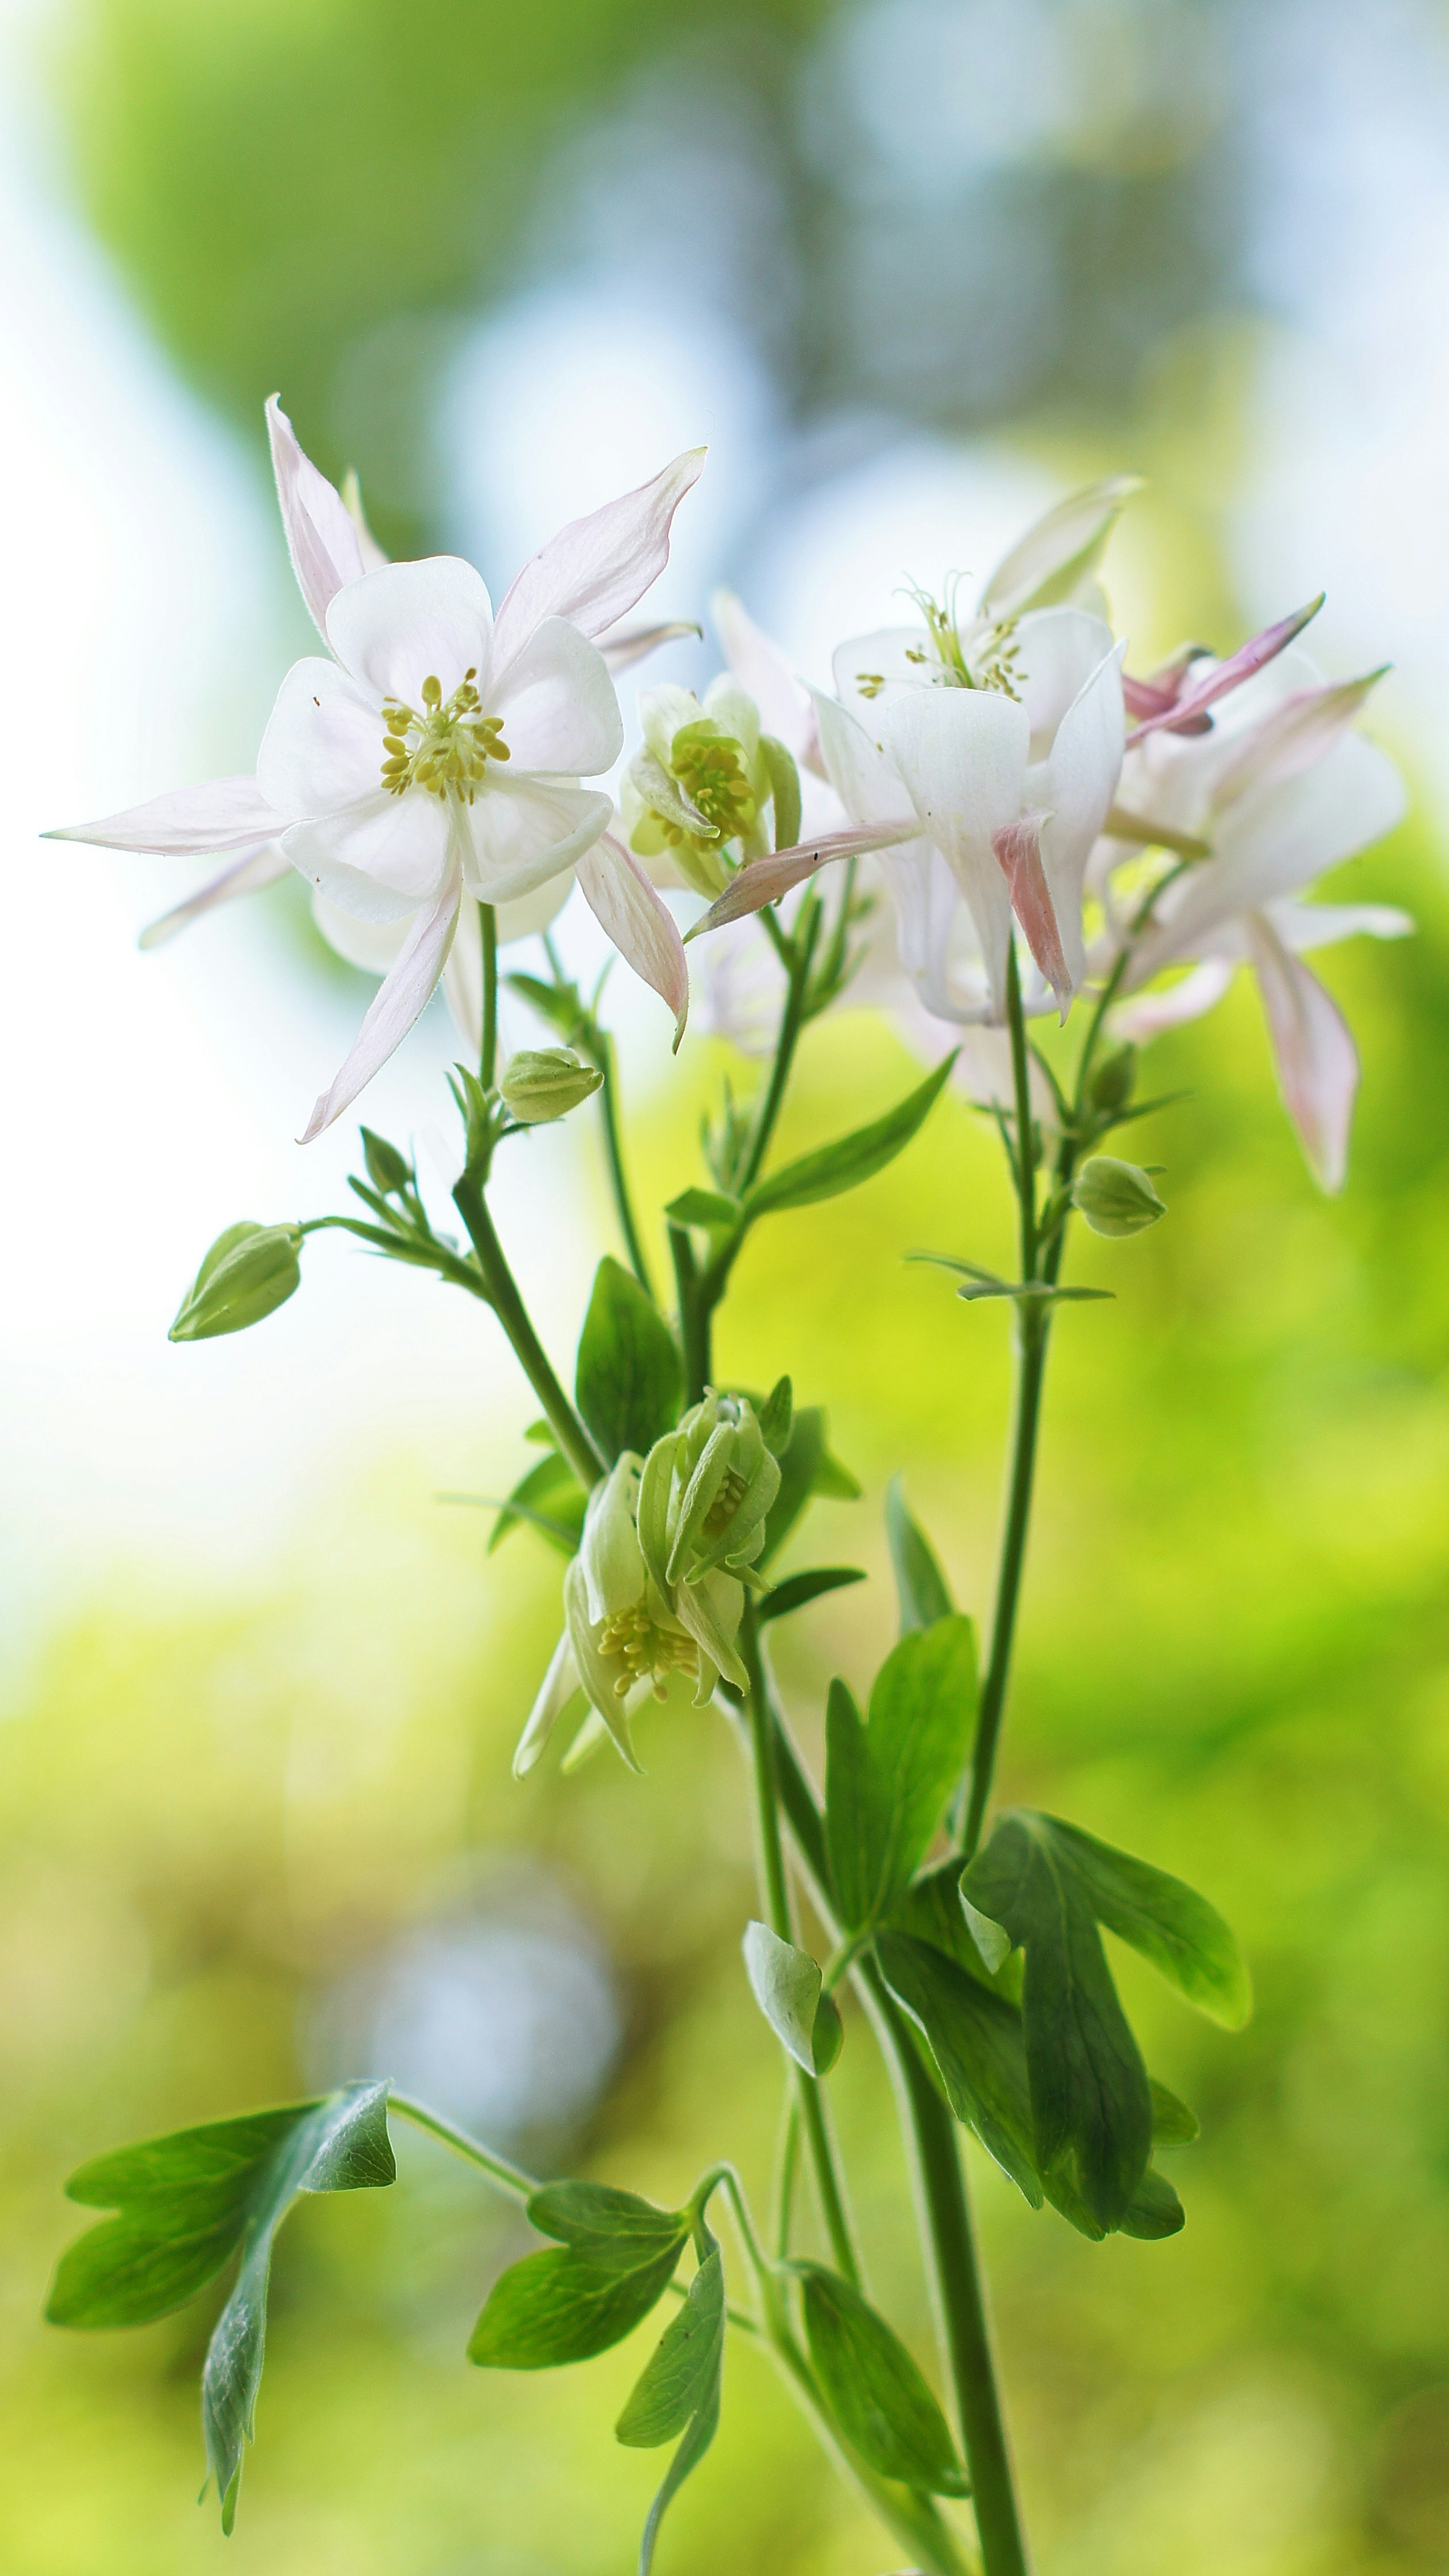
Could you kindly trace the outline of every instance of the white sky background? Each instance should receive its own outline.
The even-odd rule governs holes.
[[[363,999],[316,984],[256,906],[228,910],[150,958],[136,953],[136,929],[182,890],[182,871],[36,840],[44,825],[110,811],[187,779],[250,765],[276,678],[306,638],[257,462],[185,392],[55,193],[19,48],[0,16],[11,131],[0,130],[0,471],[7,507],[0,683],[10,722],[0,852],[9,967],[1,1029],[8,1246],[0,1272],[0,1378],[5,1416],[0,1601],[12,1647],[130,1563],[227,1579],[273,1552],[381,1449],[409,1449],[420,1488],[496,1489],[534,1406],[488,1316],[452,1294],[325,1240],[308,1248],[302,1294],[254,1334],[176,1350],[164,1330],[207,1242],[234,1218],[318,1213],[342,1203],[353,1125],[302,1152],[291,1142],[347,1046]],[[1265,285],[1288,316],[1260,380],[1261,470],[1232,527],[1247,611],[1270,615],[1329,582],[1326,657],[1336,672],[1397,656],[1390,709],[1449,798],[1449,756],[1435,750],[1449,675],[1449,447],[1444,430],[1449,379],[1449,83],[1436,17],[1408,1],[1280,0],[1266,22],[1262,242]],[[1018,459],[915,437],[803,486],[757,361],[725,309],[646,293],[613,240],[610,271],[578,269],[483,324],[453,379],[442,440],[453,467],[459,539],[497,579],[555,527],[705,435],[715,449],[659,606],[691,615],[726,571],[817,677],[835,639],[888,620],[904,569],[986,568],[1052,488]],[[560,1132],[502,1159],[501,1226],[562,1369],[586,1289],[592,1238],[567,1213],[581,1137]],[[438,1006],[361,1104],[370,1124],[418,1142],[445,1187],[449,1029]],[[611,987],[633,1081],[664,1075],[664,1014],[620,969]],[[581,455],[572,430],[581,351],[602,387]],[[563,936],[581,964],[599,949],[573,906]],[[713,663],[694,647],[659,670],[700,681]]]

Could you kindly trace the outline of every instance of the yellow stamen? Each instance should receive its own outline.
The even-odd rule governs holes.
[[[482,716],[474,665],[452,695],[445,703],[439,678],[430,674],[421,685],[422,713],[402,701],[386,700],[381,711],[384,725],[382,783],[388,792],[399,795],[416,785],[442,798],[452,794],[471,805],[490,761],[507,761],[510,751],[502,736],[502,718]]]

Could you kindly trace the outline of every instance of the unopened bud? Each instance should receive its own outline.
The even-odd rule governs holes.
[[[299,1253],[303,1230],[296,1223],[266,1227],[245,1220],[226,1230],[212,1245],[169,1331],[173,1343],[211,1337],[244,1329],[267,1316],[289,1298],[300,1284]]]
[[[1145,1229],[1167,1212],[1146,1171],[1116,1157],[1097,1155],[1086,1161],[1072,1188],[1072,1200],[1093,1232],[1109,1237],[1126,1237]]]
[[[415,1178],[413,1168],[397,1148],[364,1126],[361,1131],[368,1174],[373,1185],[383,1196],[401,1192],[410,1186]]]
[[[571,1049],[524,1050],[513,1057],[501,1082],[502,1097],[512,1118],[524,1124],[544,1123],[564,1116],[599,1089],[603,1078],[598,1069],[583,1062]]]
[[[1099,1063],[1089,1083],[1089,1102],[1095,1110],[1112,1115],[1120,1113],[1130,1101],[1134,1087],[1136,1070],[1136,1048],[1127,1042]]]

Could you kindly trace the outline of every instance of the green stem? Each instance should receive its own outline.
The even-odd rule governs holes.
[[[685,1372],[687,1406],[701,1402],[711,1374],[711,1315],[701,1296],[699,1275],[688,1228],[671,1222],[668,1231],[677,1289],[679,1332]]]
[[[396,2092],[389,2092],[388,2109],[430,2135],[485,2172],[503,2191],[523,2203],[542,2187],[536,2179],[425,2106]]]
[[[539,1400],[561,1452],[587,1491],[601,1479],[604,1466],[585,1428],[565,1394],[536,1335],[500,1244],[480,1183],[465,1170],[452,1192],[474,1248],[490,1299],[519,1360]]]
[[[482,947],[482,1027],[480,1061],[480,1081],[485,1092],[492,1089],[496,1078],[498,977],[497,960],[497,918],[494,906],[480,901],[479,912]]]
[[[756,1109],[745,1166],[736,1179],[736,1195],[742,1195],[759,1175],[782,1106],[804,1020],[804,1009],[811,961],[819,927],[818,904],[792,940],[780,933],[787,974],[786,997],[769,1078]]]
[[[756,1804],[757,1842],[762,1900],[770,1927],[780,1939],[793,1942],[794,1933],[780,1826],[779,1795],[775,1765],[775,1725],[763,1668],[754,1603],[747,1598],[741,1629],[742,1654],[749,1679],[747,1703]],[[797,2066],[794,2072],[801,2121],[815,2179],[823,2221],[837,2268],[853,2286],[860,2286],[860,2272],[851,2235],[821,2083]]]
[[[616,1051],[610,1034],[594,1025],[591,1030],[588,1050],[604,1077],[600,1098],[607,1162],[615,1208],[629,1263],[639,1284],[653,1301],[655,1294],[638,1230],[625,1170],[618,1107]]]
[[[794,2191],[799,2159],[800,2125],[799,2105],[793,2082],[787,2083],[774,2196],[774,2235],[777,2257],[782,2262],[789,2258],[793,2218]]]

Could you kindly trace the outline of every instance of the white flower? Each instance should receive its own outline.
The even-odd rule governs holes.
[[[1405,810],[1403,784],[1386,754],[1350,728],[1378,674],[1330,687],[1305,651],[1292,646],[1233,692],[1209,733],[1191,736],[1152,730],[1128,755],[1123,804],[1211,845],[1212,857],[1187,867],[1165,887],[1122,975],[1123,1002],[1113,1024],[1139,1041],[1200,1015],[1220,999],[1241,964],[1251,965],[1258,981],[1284,1100],[1316,1177],[1330,1191],[1342,1186],[1359,1064],[1353,1042],[1336,1004],[1301,960],[1303,951],[1358,933],[1396,938],[1414,927],[1406,915],[1383,906],[1316,906],[1296,899],[1313,880],[1384,835]],[[1116,840],[1103,843],[1092,864],[1108,910],[1108,927],[1094,949],[1093,966],[1105,972],[1125,944],[1141,897],[1119,895],[1111,880],[1132,853]],[[1181,963],[1193,970],[1161,992],[1142,991],[1164,970]],[[1199,685],[1209,685],[1223,666],[1197,663]]]
[[[482,577],[457,557],[383,566],[340,497],[305,457],[274,402],[268,409],[281,505],[298,585],[335,659],[307,658],[287,673],[263,742],[256,778],[217,781],[60,835],[128,849],[243,852],[254,882],[281,858],[362,930],[400,932],[400,944],[351,1054],[306,1127],[310,1140],[348,1106],[410,1028],[444,972],[467,898],[502,906],[528,900],[572,870],[624,953],[682,1015],[686,989],[678,932],[647,882],[616,844],[595,852],[613,813],[610,797],[578,783],[611,767],[623,738],[609,670],[589,636],[613,627],[664,567],[672,512],[701,469],[702,450],[679,458],[650,484],[565,529],[520,571],[494,618]],[[241,888],[236,867],[204,893],[211,902]]]

